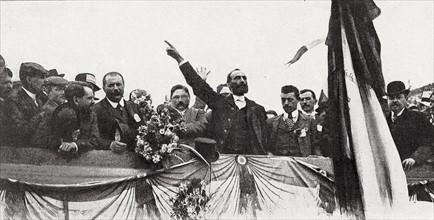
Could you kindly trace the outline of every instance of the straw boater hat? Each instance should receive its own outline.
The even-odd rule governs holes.
[[[75,80],[77,81],[81,81],[90,83],[94,88],[94,90],[95,92],[101,90],[99,86],[97,86],[96,81],[96,79],[94,75],[90,73],[80,73],[76,75]]]
[[[387,89],[386,94],[387,96],[391,96],[398,95],[402,93],[406,95],[406,97],[409,93],[409,89],[406,89],[405,84],[401,81],[392,81],[387,85]]]

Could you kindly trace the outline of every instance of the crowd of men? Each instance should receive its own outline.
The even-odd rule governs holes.
[[[79,73],[72,82],[63,78],[64,74],[58,74],[56,70],[47,70],[39,64],[29,62],[20,64],[19,76],[22,87],[15,90],[11,80],[13,73],[6,67],[4,59],[0,56],[0,143],[7,146],[48,148],[63,154],[75,154],[93,149],[108,150],[118,153],[135,150],[138,127],[144,123],[144,112],[140,110],[140,106],[133,102],[131,94],[129,100],[124,99],[125,80],[120,72],[108,72],[102,79],[102,87],[106,97],[95,104],[94,92],[100,90],[92,73]],[[303,157],[314,155],[331,157],[327,125],[325,119],[327,111],[327,101],[325,97],[318,98],[312,89],[299,89],[292,85],[282,85],[280,97],[284,114],[277,115],[275,111],[266,111],[264,107],[245,96],[249,89],[246,75],[241,69],[235,69],[227,75],[226,82],[218,86],[215,92],[206,81],[209,72],[202,68],[195,70],[190,63],[183,58],[173,45],[167,42],[169,46],[166,51],[169,56],[176,60],[181,71],[197,98],[194,105],[190,107],[190,91],[185,85],[176,85],[171,88],[168,104],[182,116],[185,129],[180,135],[180,142],[194,147],[194,139],[198,137],[214,138],[217,152],[229,154],[277,155]],[[432,159],[434,131],[433,126],[423,113],[408,109],[407,100],[408,90],[401,81],[393,81],[387,87],[388,105],[391,111],[385,115],[405,169],[409,169],[416,164]]]

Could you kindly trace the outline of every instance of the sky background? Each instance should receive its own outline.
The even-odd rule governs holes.
[[[181,83],[187,85],[175,61],[166,55],[164,39],[170,41],[194,67],[205,67],[212,71],[207,80],[213,88],[226,81],[226,74],[237,67],[247,73],[250,91],[246,96],[267,108],[282,112],[279,95],[281,86],[291,83],[300,89],[311,88],[319,95],[321,89],[326,89],[327,65],[327,47],[323,44],[319,45],[306,53],[297,63],[288,68],[283,64],[291,59],[301,46],[327,35],[331,1],[305,1],[231,1],[221,2],[213,1],[153,2],[132,1],[128,2],[102,1],[90,1],[8,2],[0,1],[0,53],[5,59],[8,66],[14,72],[14,78],[18,78],[19,67],[22,62],[36,62],[48,69],[56,68],[59,73],[65,73],[68,80],[73,80],[76,74],[82,72],[90,72],[96,75],[98,85],[102,86],[102,78],[106,72],[116,71],[122,73],[125,79],[125,98],[132,89],[141,88],[151,93],[155,104],[161,104],[173,85]],[[384,1],[375,1],[383,12],[374,22],[382,47],[383,72],[386,82],[401,80],[415,88],[434,82],[433,32],[434,26],[434,1]],[[104,98],[104,91],[98,91],[96,97]]]

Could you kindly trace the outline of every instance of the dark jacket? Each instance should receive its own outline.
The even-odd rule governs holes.
[[[5,102],[1,97],[0,100],[0,146],[6,146],[11,144],[10,141],[11,136],[9,132],[10,127],[9,125],[10,121],[7,119],[6,112],[6,107]]]
[[[121,133],[121,142],[127,143],[127,149],[131,151],[135,150],[136,142],[136,137],[138,133],[137,129],[142,123],[142,116],[138,109],[138,106],[132,102],[124,100],[125,104],[124,108],[127,113],[127,120],[125,120],[119,112],[114,108],[110,104],[106,97],[92,107],[93,111],[96,113],[98,120],[98,125],[100,137],[99,140],[100,143],[104,149],[109,150],[111,142],[115,140],[115,134],[118,129]]]
[[[47,148],[57,150],[61,144],[61,139],[68,139],[63,137],[59,133],[60,130],[67,130],[72,127],[72,124],[78,123],[77,127],[73,128],[73,130],[79,129],[79,134],[77,140],[64,140],[67,141],[72,141],[76,143],[78,147],[78,151],[82,152],[94,149],[102,149],[98,142],[99,134],[96,114],[92,112],[88,115],[81,115],[77,117],[77,114],[82,114],[76,110],[68,103],[66,103],[58,107],[57,107],[53,114],[45,114],[43,120],[39,125],[35,135],[34,134],[32,142],[36,147],[43,148]],[[59,123],[52,121],[56,119]]]
[[[314,120],[310,117],[303,114],[299,111],[297,120],[295,123],[292,131],[290,131],[289,135],[290,139],[285,143],[290,147],[287,149],[283,149],[279,146],[276,146],[278,137],[277,138],[278,132],[279,124],[284,123],[283,118],[283,114],[267,119],[266,134],[266,145],[270,152],[277,155],[292,156],[305,157],[309,155],[321,155],[320,151],[319,140],[319,134],[315,126]],[[306,135],[301,135],[301,132],[295,132],[304,128]]]
[[[41,101],[37,100],[39,106],[37,106],[32,98],[21,88],[18,92],[10,97],[6,101],[6,116],[9,121],[10,129],[12,140],[14,145],[21,146],[28,146],[32,137],[42,118],[43,114],[40,110],[40,108],[42,105]]]
[[[222,149],[223,149],[228,136],[229,131],[236,115],[236,106],[232,95],[224,96],[216,93],[196,72],[188,62],[180,66],[180,69],[184,76],[187,82],[193,89],[194,94],[206,103],[213,112],[211,118],[209,125],[209,130],[212,136],[217,142],[217,149],[223,154]],[[265,154],[266,152],[264,146],[264,136],[266,115],[264,107],[255,103],[255,102],[246,98],[247,121],[249,129],[250,136],[253,137],[252,144],[252,150],[253,154]]]
[[[393,122],[392,122],[390,113],[386,119],[399,154],[402,161],[403,160],[409,158],[413,158],[417,162],[423,162],[427,160],[429,156],[431,156],[434,138],[434,133],[433,128],[423,113],[417,112],[405,108],[401,115]]]

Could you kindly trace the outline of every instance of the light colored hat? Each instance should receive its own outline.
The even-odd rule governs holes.
[[[59,76],[51,76],[45,79],[47,80],[44,83],[44,85],[66,85],[68,84],[68,80],[65,79]]]

